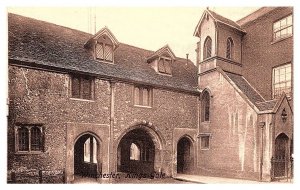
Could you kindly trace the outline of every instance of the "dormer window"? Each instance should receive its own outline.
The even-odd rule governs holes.
[[[112,33],[111,32],[107,27],[105,27],[98,32],[85,43],[84,47],[90,51],[92,53],[95,60],[98,60],[102,62],[108,62],[113,63],[114,61],[114,52],[117,47],[118,47],[119,43]]]
[[[102,36],[98,38],[95,49],[96,60],[97,59],[112,62],[113,62],[113,45],[110,39],[105,35]]]
[[[176,56],[175,55],[167,44],[165,46],[161,48],[148,57],[147,61],[150,65],[158,74],[162,74],[171,76],[172,74],[172,65],[175,61]]]
[[[173,61],[169,58],[167,58],[161,57],[158,62],[158,71],[163,74],[167,74],[171,75],[171,72],[170,63]]]

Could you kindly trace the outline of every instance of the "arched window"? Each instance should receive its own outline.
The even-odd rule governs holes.
[[[233,44],[234,46],[232,38],[230,36],[227,40],[226,57],[228,59],[232,59],[233,53]]]
[[[130,160],[140,160],[140,149],[135,143],[131,143],[130,150]]]
[[[202,96],[202,100],[201,105],[202,105],[201,114],[201,120],[202,122],[206,121],[209,121],[210,115],[210,94],[206,91],[204,91]]]
[[[211,57],[212,42],[211,38],[208,36],[205,40],[204,44],[203,53],[203,59],[207,59],[207,58]]]

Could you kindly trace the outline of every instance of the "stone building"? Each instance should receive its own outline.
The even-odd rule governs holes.
[[[281,8],[262,8],[237,22],[225,18],[209,10],[205,10],[193,34],[198,38],[196,67],[190,60],[177,57],[167,45],[156,51],[152,51],[120,43],[108,28],[103,28],[94,35],[49,23],[9,13],[8,18],[9,107],[8,124],[8,168],[9,178],[15,182],[43,182],[42,177],[47,172],[55,176],[56,171],[63,171],[64,181],[68,183],[72,182],[75,175],[96,175],[121,172],[128,173],[163,173],[167,176],[175,176],[179,173],[233,177],[267,181],[290,176],[292,170],[290,158],[293,138],[292,85],[291,69],[293,53],[292,22],[292,8],[287,7]],[[18,180],[25,171],[30,171],[35,180],[24,179]]]

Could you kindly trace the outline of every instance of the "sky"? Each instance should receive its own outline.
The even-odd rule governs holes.
[[[89,15],[96,15],[96,32],[106,26],[109,28],[118,40],[120,42],[146,49],[155,51],[167,44],[168,44],[177,57],[185,58],[188,53],[190,58],[194,63],[196,60],[196,54],[195,49],[198,38],[193,35],[196,26],[200,19],[202,14],[206,7],[98,7],[48,7],[8,7],[6,11],[46,21],[93,34],[95,30],[90,28],[95,26]],[[245,16],[258,9],[260,7],[239,7],[235,8],[225,7],[210,7],[208,8],[230,19],[235,21]]]

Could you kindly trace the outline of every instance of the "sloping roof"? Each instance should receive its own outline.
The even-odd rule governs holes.
[[[253,88],[249,82],[241,75],[236,74],[224,71],[226,72],[224,72],[230,79],[230,80],[234,82],[235,84],[241,91],[251,102],[253,104],[257,107],[259,111],[263,111],[272,110],[276,104],[278,100],[275,100],[267,101],[259,94],[257,90]]]
[[[120,43],[115,52],[115,64],[110,64],[104,63],[94,60],[92,55],[88,50],[84,48],[84,44],[93,36],[84,32],[42,21],[9,13],[8,16],[8,38],[9,42],[8,47],[8,58],[12,60],[18,60],[22,64],[29,64],[38,67],[45,67],[50,68],[63,69],[69,72],[78,72],[85,73],[105,78],[113,78],[119,80],[127,81],[149,85],[185,91],[193,93],[199,93],[197,89],[197,68],[192,62],[185,59],[179,58],[171,65],[172,73],[172,77],[161,75],[155,72],[147,62],[147,58],[155,52]]]
[[[245,30],[243,30],[239,24],[233,21],[218,14],[208,9],[206,9],[203,13],[196,27],[194,32],[194,36],[198,36],[198,34],[199,28],[202,22],[206,16],[207,14],[211,16],[214,20],[216,22],[218,22],[226,25],[239,31],[243,33],[246,33]]]
[[[165,53],[169,54],[169,56],[173,59],[177,58],[176,57],[175,55],[169,46],[170,45],[166,45],[156,51],[151,55],[148,57],[147,62],[150,62],[157,57],[158,57],[164,54]]]
[[[260,8],[256,10],[248,15],[238,20],[237,23],[242,26],[243,26],[248,23],[253,21],[266,14],[274,10],[279,7],[263,7],[261,8]]]
[[[239,30],[244,32],[244,31],[241,27],[240,25],[233,21],[218,14],[210,10],[207,10],[217,22],[220,22],[232,27],[233,27]]]
[[[278,101],[279,100],[275,99],[273,100],[261,102],[256,103],[257,108],[261,111],[273,110],[273,109]]]

